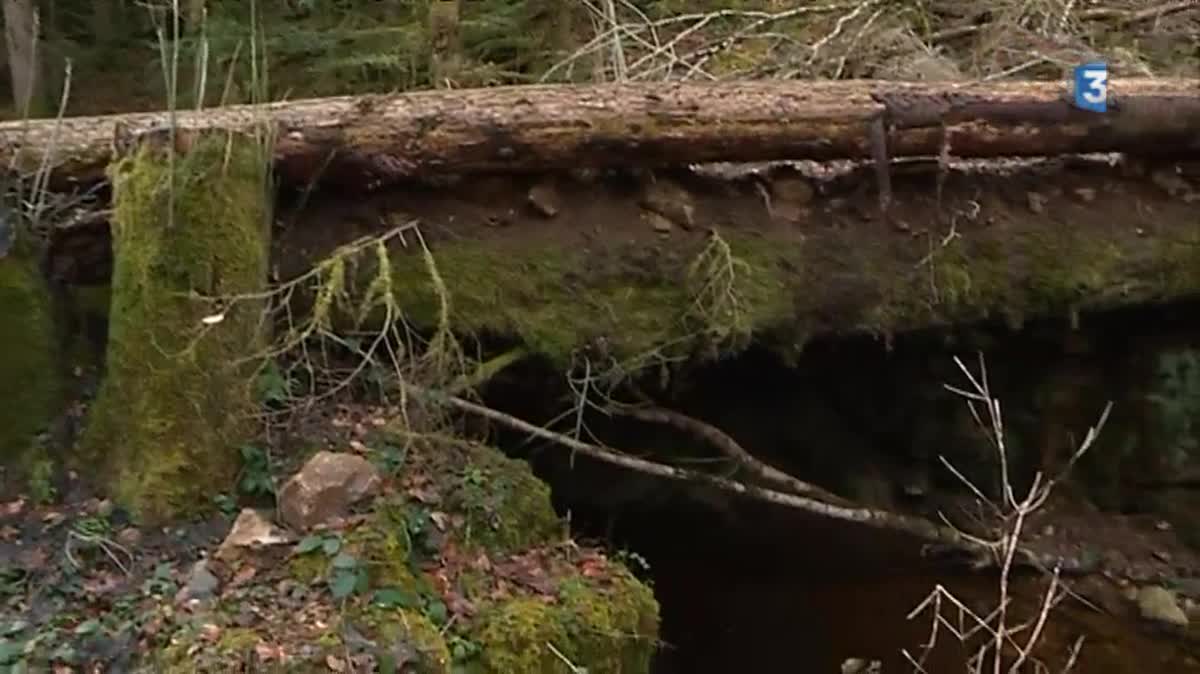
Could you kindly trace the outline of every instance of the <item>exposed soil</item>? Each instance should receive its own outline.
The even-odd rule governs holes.
[[[1200,166],[1123,164],[1112,166],[1105,160],[1068,160],[963,162],[946,177],[940,217],[936,197],[936,167],[925,161],[895,167],[894,227],[879,221],[876,186],[870,169],[806,164],[777,168],[716,167],[682,173],[647,175],[465,178],[443,186],[422,185],[370,196],[357,202],[315,195],[292,208],[282,207],[276,257],[279,275],[285,279],[337,245],[416,218],[435,255],[462,241],[483,241],[499,260],[542,249],[582,254],[590,262],[578,272],[583,282],[616,268],[627,274],[670,274],[705,243],[709,230],[760,245],[753,262],[767,267],[792,296],[791,329],[801,336],[862,331],[883,332],[997,316],[1018,322],[1047,311],[1066,312],[1165,299],[1200,290],[1193,280],[1195,211],[1200,203]]]

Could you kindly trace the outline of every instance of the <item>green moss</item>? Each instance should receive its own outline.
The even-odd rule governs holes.
[[[563,524],[553,508],[549,487],[535,476],[526,462],[507,457],[494,448],[472,444],[468,462],[455,476],[456,483],[450,491],[449,506],[466,516],[465,543],[483,547],[493,554],[519,551],[531,546],[548,543],[562,536]]]
[[[377,608],[369,608],[356,616],[355,625],[366,628],[367,635],[379,645],[384,652],[396,650],[396,646],[403,644],[416,653],[417,662],[408,662],[406,671],[411,671],[415,674],[448,674],[451,670],[451,657],[447,644],[440,631],[425,615],[409,610],[385,610]]]
[[[872,308],[866,323],[872,330],[885,333],[925,323],[960,323],[1000,317],[1015,327],[1031,316],[1070,314],[1108,292],[1121,281],[1122,250],[1111,242],[1096,239],[1085,232],[1047,230],[1043,231],[1026,231],[1007,239],[970,240],[958,238],[935,250],[908,279],[892,283],[882,302]]]
[[[734,262],[718,252],[695,246],[667,251],[645,246],[593,251],[554,245],[531,246],[526,242],[510,250],[498,242],[466,241],[434,251],[438,273],[448,290],[454,328],[467,331],[504,333],[519,336],[530,349],[564,364],[579,346],[603,339],[612,355],[623,359],[660,349],[668,353],[686,353],[699,340],[744,337],[751,327],[783,319],[791,308],[786,279],[779,272],[778,246],[754,238],[726,236]],[[401,254],[393,259],[394,283],[402,311],[415,322],[428,325],[436,321],[441,304],[423,257]],[[733,271],[732,280],[689,267],[714,261]]]
[[[218,652],[225,655],[239,655],[252,649],[261,641],[261,637],[254,629],[244,628],[228,628],[223,631],[217,645]]]
[[[565,581],[554,604],[535,598],[519,598],[497,605],[483,615],[477,633],[482,649],[481,659],[487,672],[526,672],[532,674],[570,674],[571,669],[563,659],[594,674],[643,674],[648,671],[656,647],[659,621],[658,606],[650,590],[627,573],[622,573],[604,587],[580,576]]]
[[[433,248],[432,256],[445,291],[441,296],[422,255],[398,254],[392,258],[393,284],[401,311],[416,324],[428,327],[438,322],[442,299],[448,298],[451,328],[466,333],[500,334],[514,338],[562,368],[581,347],[592,345],[593,363],[609,355],[628,365],[653,363],[652,355],[692,358],[734,353],[755,338],[778,350],[796,349],[813,334],[866,332],[886,335],[913,328],[1002,318],[1016,327],[1030,316],[1075,316],[1078,312],[1200,288],[1200,246],[1175,241],[1160,256],[1148,249],[1154,241],[1128,243],[1085,228],[1033,226],[1019,220],[1024,214],[1003,214],[994,227],[966,232],[949,241],[876,240],[856,232],[822,232],[805,241],[753,236],[733,230],[711,241],[673,240],[669,243],[606,241],[592,248],[549,241],[490,239],[446,242]]]
[[[360,559],[367,563],[372,587],[395,587],[409,589],[417,589],[422,583],[411,567],[411,543],[406,533],[403,506],[382,502],[370,522],[358,527],[347,537],[347,548]]]
[[[34,456],[34,436],[48,426],[58,405],[62,391],[61,369],[58,365],[55,349],[57,343],[50,297],[35,264],[11,255],[0,260],[0,314],[5,317],[0,323],[0,462],[26,473],[29,467],[25,463],[29,461],[45,460],[45,456]]]
[[[421,586],[422,582],[413,571],[410,565],[410,543],[405,534],[403,511],[404,506],[385,501],[377,504],[377,508],[370,518],[347,533],[340,549],[365,563],[368,570],[371,587],[395,587],[413,590]],[[312,583],[327,577],[332,563],[331,558],[319,550],[294,557],[289,564],[290,575],[303,582]]]
[[[199,298],[261,291],[266,281],[268,240],[264,162],[258,144],[242,138],[232,144],[223,136],[200,138],[188,152],[175,160],[173,186],[170,163],[161,151],[146,145],[111,168],[114,191],[113,247],[115,256],[106,372],[84,436],[85,455],[93,466],[102,466],[113,495],[146,522],[206,507],[212,494],[227,489],[237,471],[237,447],[247,436],[251,400],[247,368],[236,365],[259,344],[259,306],[249,302],[237,303],[226,312],[224,321],[201,334],[201,318],[214,312],[212,304]],[[174,213],[167,208],[174,193]]]

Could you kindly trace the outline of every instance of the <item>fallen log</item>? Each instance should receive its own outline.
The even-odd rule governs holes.
[[[186,147],[196,132],[215,129],[243,132],[262,124],[276,132],[276,172],[284,181],[303,185],[317,178],[352,186],[434,174],[677,165],[722,161],[823,160],[880,157],[880,130],[886,127],[886,150],[892,157],[937,155],[942,149],[944,124],[956,128],[951,149],[956,157],[1039,156],[1094,152],[1119,152],[1200,156],[1200,79],[1117,79],[1109,82],[1113,108],[1100,115],[1074,107],[1065,82],[911,83],[880,81],[773,81],[570,86],[542,85],[331,98],[224,107],[201,111],[160,112],[0,123],[0,162],[28,171],[38,168],[47,152],[56,177],[80,181],[99,179],[114,150],[145,134],[176,128],[176,142]]]

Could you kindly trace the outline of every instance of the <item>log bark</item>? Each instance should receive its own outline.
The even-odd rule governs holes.
[[[888,150],[892,157],[937,155],[942,149],[944,123],[955,127],[951,151],[958,157],[1035,156],[1096,152],[1200,156],[1200,79],[1116,79],[1109,83],[1117,107],[1101,114],[1079,110],[1070,103],[1066,86],[1058,81],[955,84],[864,81],[758,81],[754,82],[623,84],[579,86],[543,85],[316,99],[178,113],[178,142],[186,145],[194,132],[217,129],[241,131],[267,123],[277,132],[276,173],[286,181],[301,184],[320,178],[351,185],[369,185],[431,174],[674,165],[719,161],[820,160],[877,157],[871,138],[881,119],[889,123]],[[167,127],[168,112],[0,123],[0,161],[32,170],[51,149],[58,176],[81,180],[101,178],[113,151],[135,137]]]

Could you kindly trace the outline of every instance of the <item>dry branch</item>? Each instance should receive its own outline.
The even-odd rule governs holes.
[[[717,428],[700,420],[674,411],[657,408],[636,408],[620,406],[612,406],[609,411],[643,421],[667,425],[697,437],[716,448],[747,472],[780,489],[796,495],[816,498],[829,503],[846,506],[854,505],[850,502],[820,487],[798,479],[757,459],[729,435]]]
[[[1065,82],[911,83],[880,81],[752,81],[699,84],[679,83],[520,86],[319,99],[176,112],[179,143],[187,144],[194,133],[209,130],[243,131],[268,122],[276,133],[277,174],[289,182],[306,183],[319,176],[354,185],[440,173],[677,165],[717,161],[819,160],[872,157],[869,129],[882,115],[895,125],[888,147],[891,156],[937,155],[945,122],[956,126],[956,157],[1039,156],[1086,152],[1122,152],[1200,155],[1200,79],[1116,79],[1109,83],[1117,107],[1104,115],[1080,111],[1071,104]],[[53,146],[56,176],[84,180],[100,178],[115,149],[144,133],[162,132],[169,126],[169,112],[0,123],[0,161],[28,170]]]
[[[709,485],[724,491],[826,517],[910,534],[924,540],[977,554],[983,554],[989,551],[952,528],[938,525],[925,519],[864,507],[836,505],[812,498],[751,485],[702,472],[685,469],[639,458],[632,455],[575,439],[563,434],[538,426],[497,410],[450,395],[406,383],[407,392],[447,405],[467,414],[478,416],[603,462],[661,478]]]

